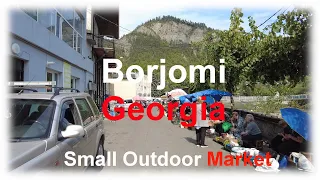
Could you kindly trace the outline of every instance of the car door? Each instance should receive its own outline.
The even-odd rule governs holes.
[[[83,147],[83,151],[84,150],[86,155],[90,155],[94,156],[96,153],[94,152],[96,148],[95,141],[96,137],[95,137],[97,129],[96,125],[97,121],[96,122],[92,111],[90,106],[87,101],[85,97],[78,98],[78,97],[74,99],[79,110],[82,121],[82,124],[84,128],[85,132],[86,143]]]
[[[100,140],[102,134],[104,134],[104,130],[103,121],[104,117],[102,112],[99,111],[96,105],[93,100],[90,96],[87,96],[87,99],[91,107],[92,111],[93,112],[96,123],[96,130],[95,134],[96,140],[95,139],[96,145],[97,148],[98,146],[98,144]],[[99,132],[100,131],[102,132]]]
[[[85,137],[69,138],[66,139],[61,136],[61,131],[65,130],[66,126],[68,125],[65,120],[67,120],[69,124],[80,125],[82,125],[80,116],[77,108],[72,98],[63,101],[62,103],[58,129],[58,133],[57,136],[58,141],[57,145],[58,145],[61,151],[62,157],[63,167],[65,170],[70,169],[83,169],[84,167],[83,163],[79,164],[77,160],[77,155],[83,155],[84,153],[82,147],[86,144],[86,140]],[[72,161],[76,159],[76,163],[73,167],[68,165],[70,162],[70,165],[75,161]],[[68,155],[67,153],[73,153],[76,155],[70,154]],[[70,160],[72,158],[73,160]]]

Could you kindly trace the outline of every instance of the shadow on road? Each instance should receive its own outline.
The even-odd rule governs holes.
[[[192,138],[188,137],[185,137],[185,138],[189,143],[196,144],[196,140]]]

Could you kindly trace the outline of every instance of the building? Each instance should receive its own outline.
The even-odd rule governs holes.
[[[110,84],[103,83],[103,59],[110,59],[115,58],[115,45],[114,40],[119,38],[119,7],[114,7],[107,9],[102,10],[88,7],[87,16],[87,41],[92,48],[92,52],[91,56],[94,61],[94,78],[93,85],[91,88],[95,100],[97,105],[101,107],[104,100],[105,100],[106,96],[111,94],[110,91],[111,91]],[[109,68],[115,67],[115,63],[114,65],[111,64]]]
[[[151,98],[151,82],[148,82],[148,76],[146,75],[145,74],[141,82],[137,83],[136,86],[137,95],[139,95],[139,96],[147,99]]]
[[[90,7],[81,9],[75,8],[25,9],[15,9],[10,12],[10,33],[11,49],[10,58],[12,75],[10,81],[55,81],[58,87],[75,88],[81,91],[90,93],[96,101],[99,107],[102,103],[107,92],[108,85],[103,83],[103,59],[110,58],[115,58],[114,39],[119,38],[119,11],[117,6],[110,9],[96,10]],[[42,89],[42,91],[53,91],[46,89]]]
[[[12,74],[9,81],[56,81],[57,87],[76,88],[83,92],[89,92],[88,86],[94,79],[94,63],[91,57],[91,48],[86,39],[86,9],[68,9],[60,8],[38,9],[19,9],[15,9],[10,12],[10,32],[11,50],[10,57]],[[50,89],[44,89],[41,91],[53,91]]]
[[[124,77],[122,81],[121,82],[113,83],[109,86],[110,88],[110,95],[114,96],[118,96],[125,100],[126,99],[131,99],[137,95],[137,88],[136,90],[137,83],[134,83],[130,82]]]
[[[131,99],[136,96],[138,95],[139,96],[146,99],[150,99],[151,97],[151,83],[149,83],[147,79],[147,75],[144,75],[143,80],[138,83],[129,82],[127,79],[125,73],[123,79],[121,82],[113,83],[109,86],[110,88],[110,95],[118,96],[122,98],[123,99]],[[138,74],[132,73],[132,75],[133,79],[138,78]]]

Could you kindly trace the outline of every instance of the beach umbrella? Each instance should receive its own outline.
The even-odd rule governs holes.
[[[305,139],[309,141],[311,139],[310,127],[310,119],[309,115],[305,112],[295,108],[284,108],[280,110],[282,117],[287,123],[291,128],[293,130]]]

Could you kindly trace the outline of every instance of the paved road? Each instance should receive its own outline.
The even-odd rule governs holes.
[[[158,121],[152,121],[145,116],[141,121],[133,121],[126,117],[120,121],[114,122],[105,119],[105,130],[106,134],[105,145],[105,150],[109,152],[115,151],[117,156],[116,160],[116,166],[107,166],[102,169],[103,172],[108,171],[124,171],[138,170],[136,169],[147,171],[166,171],[186,170],[190,171],[197,170],[195,171],[204,170],[216,170],[220,171],[225,170],[230,171],[237,170],[254,172],[254,168],[249,166],[243,167],[231,167],[207,166],[207,155],[208,151],[219,152],[217,151],[222,151],[225,156],[229,152],[222,150],[222,146],[212,141],[212,139],[206,138],[206,144],[210,146],[207,148],[202,148],[195,146],[195,132],[187,129],[180,128],[176,125],[172,125],[165,117]],[[140,166],[138,161],[137,165],[130,167],[125,165],[123,159],[124,154],[129,151],[133,151],[138,155],[143,155],[143,162],[146,162],[146,155],[151,155],[154,151],[158,156],[163,155],[167,150],[169,157],[176,154],[181,158],[186,155],[193,157],[196,155],[201,155],[198,166],[192,165],[188,167],[183,165],[182,163],[178,166],[171,166],[169,162],[169,167],[152,166],[151,159],[149,167]],[[133,162],[132,155],[129,155],[127,159],[129,163]],[[111,156],[109,156],[110,163],[113,161]],[[186,161],[187,164],[190,161]]]

